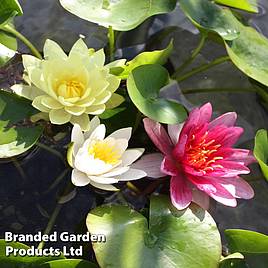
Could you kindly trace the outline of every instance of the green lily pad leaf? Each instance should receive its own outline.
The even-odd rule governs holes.
[[[35,144],[42,133],[44,127],[38,126],[29,126],[29,124],[25,124],[24,120],[30,118],[31,114],[32,115],[38,112],[32,107],[30,102],[13,94],[0,90],[0,158],[6,158],[15,156],[23,153],[29,149]]]
[[[221,253],[221,245],[220,236],[215,223],[211,216],[205,211],[196,205],[192,204],[189,208],[182,211],[177,211],[172,205],[168,197],[164,196],[151,196],[149,221],[139,213],[126,206],[118,205],[106,205],[96,208],[90,212],[87,218],[87,226],[91,234],[102,234],[106,235],[106,243],[93,243],[93,248],[98,262],[101,267],[120,268],[191,268],[198,268],[202,267],[211,268],[217,268]]]
[[[233,15],[231,11],[227,9],[223,9],[208,0],[180,0],[180,6],[183,11],[192,21],[195,24],[202,29],[210,32],[214,32],[218,34],[225,40],[231,40],[235,39],[240,35],[239,30],[237,26],[237,19]]]
[[[64,260],[60,260],[50,261],[41,265],[40,268],[98,268],[98,266],[97,265],[85,260],[73,259],[62,259]]]
[[[229,247],[231,252],[252,253],[259,254],[266,253],[264,254],[268,253],[268,236],[265,235],[257,232],[247,230],[233,229],[227,229],[229,230],[225,230],[225,233]]]
[[[117,108],[104,110],[106,111],[100,115],[99,118],[102,119],[108,119],[118,114],[119,113],[123,112],[125,109],[126,111],[126,107],[119,107]]]
[[[160,91],[165,89],[163,88],[168,85],[169,79],[169,74],[167,70],[160,65],[143,65],[133,70],[129,76],[127,80],[127,87],[129,95],[132,101],[135,105],[143,114],[152,119],[159,122],[169,124],[174,124],[182,122],[186,119],[187,113],[184,107],[180,104],[172,100],[161,98],[159,96]]]
[[[35,268],[39,267],[40,264],[50,261],[64,258],[62,255],[57,257],[48,256],[25,256],[15,255],[12,253],[8,256],[6,256],[6,252],[8,252],[9,248],[11,251],[11,248],[16,249],[23,251],[31,249],[30,248],[30,247],[24,244],[16,242],[5,242],[4,240],[0,240],[0,267],[7,268]]]
[[[254,155],[257,160],[266,179],[268,180],[268,135],[266,130],[263,129],[258,131],[255,137]]]
[[[126,64],[123,71],[118,75],[121,79],[127,79],[127,78],[131,72],[131,71],[140,66],[150,64],[158,64],[162,65],[165,64],[173,49],[173,41],[171,41],[168,46],[164,49],[162,50],[158,50],[150,52],[144,52],[140,54],[130,61],[126,63]]]
[[[258,13],[257,1],[255,0],[238,0],[240,1],[234,0],[215,0],[215,2],[220,4],[243,10],[251,12]]]
[[[196,24],[209,31],[213,31],[219,34],[224,40],[227,51],[233,63],[243,72],[248,76],[267,86],[268,86],[268,39],[266,38],[251,27],[244,26],[243,24],[238,21],[231,11],[225,8],[222,8],[213,3],[208,0],[181,0],[181,6],[184,11],[191,19]]]
[[[154,15],[163,13],[167,13],[171,11],[175,8],[176,4],[176,0],[135,0],[137,1],[129,0],[114,1],[112,0],[71,0],[73,1],[65,0],[60,0],[61,5],[67,10],[77,16],[83,19],[96,23],[105,27],[112,26],[114,30],[123,31],[127,31],[135,28],[145,20],[150,17]]]
[[[236,259],[227,259],[223,261],[220,264],[219,268],[249,268],[249,267],[245,261],[244,260]]]

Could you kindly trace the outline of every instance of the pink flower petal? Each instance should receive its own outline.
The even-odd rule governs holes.
[[[215,200],[227,206],[235,207],[237,204],[235,197],[226,190],[222,185],[218,183],[212,178],[201,177],[187,176],[190,180],[199,190],[203,191]]]
[[[209,130],[215,127],[220,125],[224,125],[228,127],[230,127],[234,126],[237,119],[237,114],[234,112],[230,112],[222,115],[210,122],[208,128]]]
[[[179,139],[180,133],[184,125],[184,123],[180,124],[172,125],[168,125],[168,134],[170,137],[173,144],[176,145]]]
[[[203,192],[195,188],[193,189],[192,190],[192,201],[197,204],[204,209],[207,210],[209,209],[210,199],[209,201],[209,196]]]
[[[206,104],[200,107],[199,112],[200,110],[200,115],[198,123],[200,125],[202,125],[209,122],[211,118],[212,114],[212,108],[211,103],[206,103]]]
[[[220,184],[230,193],[236,198],[250,199],[254,197],[254,191],[252,188],[246,181],[239,177],[234,177],[236,178],[214,178],[215,181]]]
[[[223,152],[219,152],[224,158],[224,159],[228,161],[243,162],[246,166],[257,161],[250,150],[243,149],[240,149],[226,148]]]
[[[185,151],[186,144],[188,140],[188,136],[186,135],[182,135],[181,137],[180,135],[179,141],[176,145],[172,153],[173,157],[178,161],[180,161],[182,157],[183,158]]]
[[[153,178],[158,178],[166,176],[166,174],[163,174],[160,169],[162,161],[163,161],[163,155],[159,153],[152,153],[154,154],[149,154],[142,157],[141,158],[141,159],[132,164],[131,167],[135,169],[139,169],[144,171],[146,172],[148,177]]]
[[[192,198],[192,192],[190,188],[188,186],[186,182],[186,178],[182,177],[181,175],[177,175],[177,176],[171,178],[170,187],[170,192],[172,204],[179,210],[182,210],[186,208],[190,205]]]
[[[143,120],[145,129],[148,135],[157,148],[164,154],[166,155],[170,155],[172,151],[173,145],[166,131],[163,126],[159,123],[152,120],[148,118],[146,118]]]
[[[179,172],[178,169],[175,164],[173,160],[168,157],[165,157],[162,162],[161,166],[161,170],[163,174],[164,173],[171,176],[176,176],[178,173]]]

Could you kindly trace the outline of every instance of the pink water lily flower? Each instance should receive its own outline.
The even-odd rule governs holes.
[[[186,122],[182,125],[168,125],[168,134],[162,125],[148,118],[144,119],[145,130],[153,142],[162,154],[147,155],[136,164],[146,172],[148,176],[157,177],[168,175],[171,176],[170,189],[170,193],[172,202],[175,207],[180,210],[186,208],[192,201],[207,209],[210,197],[225,205],[233,207],[237,205],[236,198],[250,199],[255,195],[250,185],[238,176],[241,174],[248,174],[250,171],[247,165],[255,160],[249,150],[232,148],[243,132],[242,128],[234,126],[237,118],[237,114],[233,112],[227,113],[211,121],[212,111],[212,107],[210,103],[206,103],[203,107],[192,110]],[[158,173],[153,169],[158,166]]]

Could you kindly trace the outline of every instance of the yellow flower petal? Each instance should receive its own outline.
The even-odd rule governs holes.
[[[48,108],[53,109],[59,109],[63,108],[63,105],[59,102],[53,98],[49,96],[44,96],[41,101],[42,104]]]
[[[42,112],[48,113],[50,110],[50,109],[43,105],[42,102],[42,98],[47,96],[45,95],[41,95],[43,96],[39,96],[34,99],[32,103],[33,107],[34,107]]]
[[[15,84],[17,85],[13,85],[11,88],[14,92],[20,96],[24,97],[30,100],[32,100],[37,97],[44,94],[44,92],[37,88],[33,86],[29,86],[20,84]]]
[[[105,105],[103,104],[99,105],[93,105],[89,107],[86,108],[86,112],[87,114],[96,115],[102,114],[105,110]]]
[[[112,92],[112,93],[116,91],[116,89],[118,89],[121,80],[115,76],[111,75],[106,79],[109,83],[109,85],[107,89],[108,90]]]
[[[104,91],[103,93],[97,96],[95,102],[94,100],[94,105],[97,105],[104,104],[111,98],[112,94],[112,93],[108,91]]]
[[[78,124],[81,128],[84,131],[88,131],[90,127],[90,123],[89,116],[87,114],[83,114],[79,116],[74,116],[74,115],[71,117],[70,122],[73,124]]]
[[[55,59],[67,59],[67,55],[65,53],[57,43],[49,39],[47,39],[44,45],[44,57],[46,60]]]
[[[68,106],[70,107],[65,107],[65,111],[73,115],[78,116],[83,115],[81,114],[85,113],[86,108],[85,107],[73,106],[72,107]]]
[[[49,112],[49,116],[51,123],[60,125],[69,122],[72,116],[67,112],[63,109],[58,109],[60,110],[52,110]]]
[[[81,39],[79,39],[73,46],[69,54],[69,58],[73,58],[80,57],[82,59],[89,59],[89,53],[88,48],[84,41]]]
[[[124,102],[125,101],[124,97],[118,94],[114,93],[114,95],[113,93],[111,97],[106,103],[106,109],[112,109],[118,106]]]

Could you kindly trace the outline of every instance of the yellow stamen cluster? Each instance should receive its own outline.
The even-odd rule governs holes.
[[[106,141],[97,141],[92,145],[90,146],[88,150],[89,154],[94,156],[95,159],[99,159],[103,161],[107,164],[111,164],[113,165],[119,162],[120,156],[117,150],[116,150],[115,146],[113,146]]]
[[[66,99],[71,98],[80,97],[83,95],[85,88],[85,86],[81,82],[74,80],[72,80],[68,81],[64,80],[60,82],[58,87],[57,88],[57,92],[58,96],[61,96],[65,98]]]

